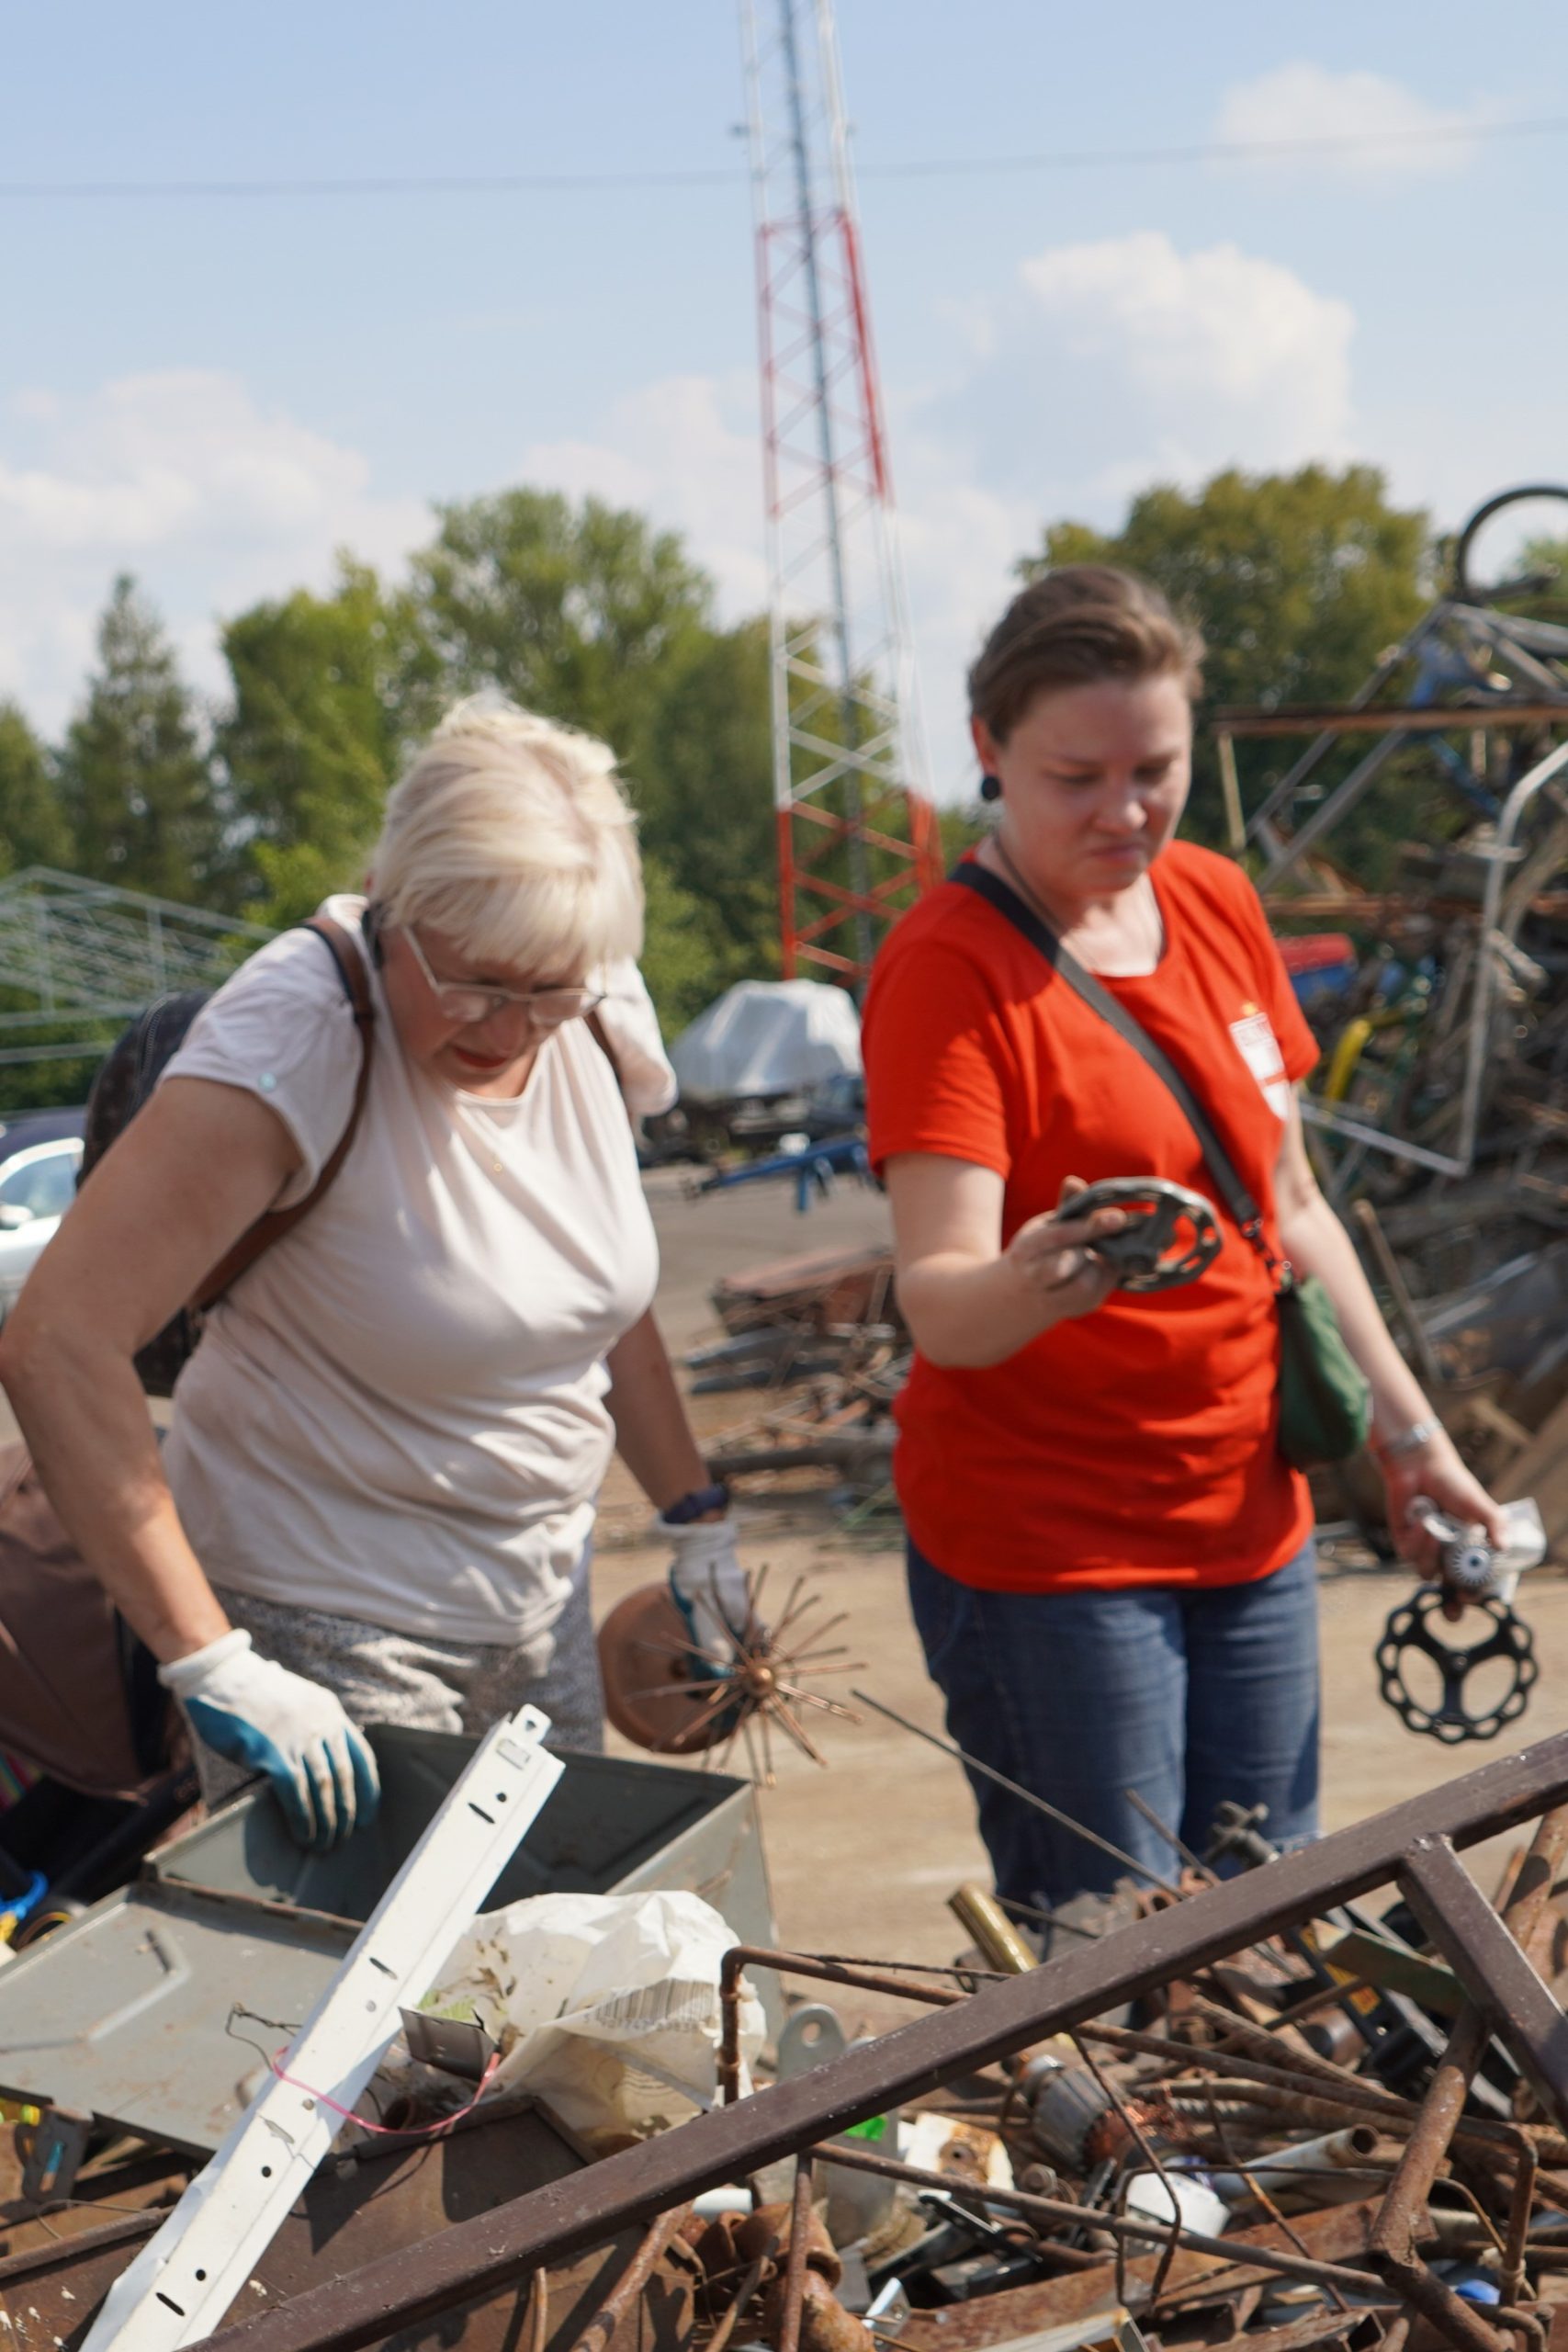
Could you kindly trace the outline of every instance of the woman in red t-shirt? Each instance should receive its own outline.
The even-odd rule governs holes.
[[[1269,1838],[1289,1846],[1316,1834],[1316,1611],[1309,1491],[1277,1448],[1278,1322],[1269,1268],[1216,1201],[1224,1246],[1196,1282],[1148,1296],[1124,1291],[1092,1245],[1125,1223],[1122,1212],[1072,1213],[1085,1182],[1153,1174],[1215,1197],[1196,1136],[1166,1084],[983,895],[949,882],[898,923],[876,961],[863,1022],[872,1153],[892,1202],[901,1303],[917,1346],[895,1454],[916,1621],[958,1744],[1166,1875],[1174,1853],[1133,1797],[1187,1843],[1203,1847],[1219,1801],[1267,1805]],[[1310,1172],[1293,1091],[1315,1055],[1253,888],[1235,864],[1174,838],[1188,795],[1200,644],[1148,584],[1106,567],[1051,572],[1015,597],[970,672],[971,727],[998,822],[976,855],[1122,1003],[1184,1075],[1262,1211],[1269,1248],[1325,1283],[1373,1395],[1373,1444],[1401,1543],[1419,1561],[1430,1544],[1405,1518],[1417,1493],[1501,1538],[1501,1514],[1465,1468],[1386,1330],[1349,1240]],[[1000,1894],[1030,1905],[1110,1885],[1120,1867],[980,1774],[971,1775]]]

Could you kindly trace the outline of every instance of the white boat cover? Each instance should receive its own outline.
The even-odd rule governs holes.
[[[834,985],[795,979],[783,982],[743,981],[736,984],[691,1023],[669,1051],[684,1101],[712,1102],[791,1093],[839,1075],[858,1073],[862,1068],[859,1012],[850,992]]]

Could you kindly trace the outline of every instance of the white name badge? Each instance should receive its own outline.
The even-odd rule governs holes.
[[[1283,1122],[1289,1117],[1292,1090],[1278,1040],[1266,1013],[1256,1010],[1230,1024],[1231,1035],[1245,1062],[1255,1077],[1271,1110]]]

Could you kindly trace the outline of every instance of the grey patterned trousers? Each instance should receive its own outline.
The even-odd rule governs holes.
[[[354,1721],[478,1735],[526,1702],[550,1716],[552,1750],[603,1751],[603,1696],[589,1593],[589,1555],[585,1553],[563,1613],[550,1629],[522,1645],[435,1642],[333,1612],[283,1604],[215,1585],[214,1589],[232,1625],[251,1632],[257,1653],[334,1691]],[[192,1738],[202,1793],[210,1804],[239,1786],[247,1773]]]

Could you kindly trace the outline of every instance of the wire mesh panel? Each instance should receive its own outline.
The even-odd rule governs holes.
[[[272,935],[262,927],[45,868],[29,867],[0,883],[0,1064],[79,1057],[103,1043],[106,1026],[123,1022],[164,993],[216,986],[253,947]]]

